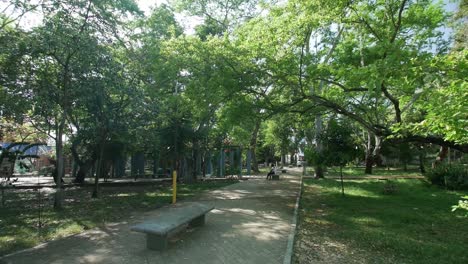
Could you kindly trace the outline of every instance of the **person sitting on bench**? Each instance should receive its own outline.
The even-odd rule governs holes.
[[[270,180],[272,179],[272,176],[276,174],[275,171],[275,169],[273,165],[269,173],[267,174],[267,178],[265,179]]]

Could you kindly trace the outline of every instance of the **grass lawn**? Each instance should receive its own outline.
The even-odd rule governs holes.
[[[364,172],[366,167],[343,167],[343,173],[344,177],[363,177],[361,178],[380,176],[422,176],[418,167],[408,167],[407,172],[400,168],[381,168],[373,167],[373,175],[366,175]],[[339,167],[332,167],[328,169],[326,176],[333,177],[340,177]],[[313,170],[312,172],[308,175],[313,175]]]
[[[457,204],[460,197],[468,194],[468,192],[456,192],[448,191],[432,186],[421,180],[409,179],[392,180],[397,192],[391,195],[383,193],[385,181],[380,180],[367,180],[345,181],[345,197],[341,197],[341,186],[338,180],[326,179],[322,180],[306,179],[304,185],[299,221],[298,233],[295,244],[295,263],[439,263],[468,263],[468,219],[463,212],[451,212],[451,206]]]
[[[0,256],[22,249],[32,247],[42,242],[74,234],[111,222],[122,221],[130,217],[133,213],[155,209],[171,202],[172,187],[151,185],[144,186],[101,187],[101,199],[91,199],[92,188],[81,188],[65,189],[64,194],[64,210],[58,212],[53,210],[53,194],[43,189],[40,194],[36,191],[28,190],[6,190],[7,203],[5,207],[0,207]],[[178,200],[186,199],[206,190],[221,188],[238,181],[209,181],[199,183],[178,185]],[[41,228],[39,228],[39,214],[41,214]],[[41,196],[42,203],[38,203]]]

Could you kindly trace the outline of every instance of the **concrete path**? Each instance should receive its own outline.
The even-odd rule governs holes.
[[[162,252],[146,250],[146,239],[144,234],[130,231],[130,226],[145,220],[151,219],[151,215],[158,214],[157,210],[133,217],[129,221],[107,225],[103,228],[93,230],[77,235],[47,243],[32,249],[13,254],[0,259],[0,263],[28,264],[45,263],[49,264],[90,263],[162,263],[166,264],[195,263],[222,263],[226,264],[237,263],[266,263],[270,264],[283,263],[288,244],[288,236],[293,231],[292,224],[295,204],[300,188],[300,176],[282,175],[280,181],[267,181],[263,179],[251,179],[221,189],[208,192],[195,199],[203,203],[214,205],[215,209],[206,215],[206,226],[194,229],[188,229],[173,238],[167,251]]]

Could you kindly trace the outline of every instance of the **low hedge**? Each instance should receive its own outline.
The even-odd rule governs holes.
[[[456,190],[468,190],[468,167],[460,164],[453,165],[443,164],[431,169],[425,173],[425,177],[433,184],[446,187],[447,189]]]

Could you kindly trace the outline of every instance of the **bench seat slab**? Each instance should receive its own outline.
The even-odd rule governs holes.
[[[208,206],[203,204],[197,203],[185,203],[187,204],[182,204],[160,209],[158,215],[154,217],[150,220],[137,225],[131,227],[131,230],[134,231],[146,233],[150,233],[158,235],[164,235],[169,233],[173,230],[184,224],[189,224],[193,220],[201,216],[203,216],[214,208],[213,206]]]
[[[187,224],[191,227],[203,226],[205,223],[205,214],[214,209],[214,207],[198,203],[183,203],[167,207],[159,210],[159,214],[150,220],[131,227],[130,229],[134,231],[146,233],[147,237],[147,248],[154,250],[163,250],[167,248],[168,244],[168,238],[174,233],[179,231],[183,226]]]

